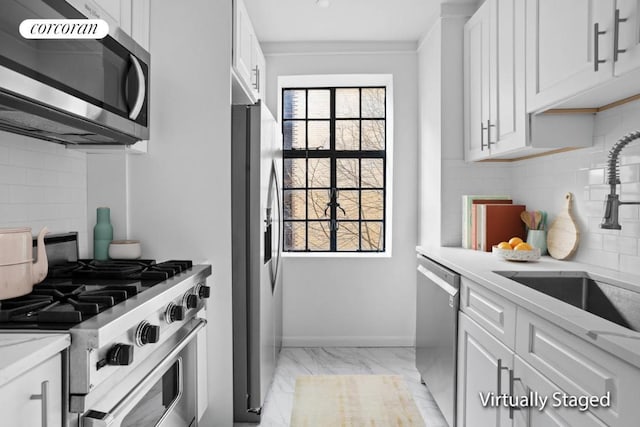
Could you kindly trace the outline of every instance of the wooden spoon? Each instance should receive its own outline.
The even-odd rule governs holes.
[[[530,213],[527,211],[522,211],[520,215],[521,219],[529,229],[532,229],[533,228],[531,222],[532,219]]]

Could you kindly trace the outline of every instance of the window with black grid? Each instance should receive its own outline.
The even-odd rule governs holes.
[[[282,93],[283,169],[283,190],[284,250],[291,252],[385,252],[386,154],[386,87],[324,87],[320,88],[284,88]]]

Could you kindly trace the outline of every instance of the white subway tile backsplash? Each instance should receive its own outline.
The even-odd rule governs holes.
[[[8,147],[6,147],[0,146],[0,163],[1,165],[5,165],[9,164],[9,154],[8,156],[9,151]]]
[[[639,215],[640,211],[640,207],[636,205],[623,205],[619,210],[619,218],[622,220],[638,220],[640,217]],[[604,207],[601,208],[604,209]],[[603,212],[603,210],[600,211]]]
[[[25,184],[27,180],[27,172],[25,169],[8,165],[3,165],[0,168],[0,184]]]
[[[512,163],[510,175],[511,187],[505,191],[530,209],[548,210],[551,220],[562,207],[562,195],[569,190],[574,194],[573,213],[580,227],[581,241],[575,260],[627,272],[640,272],[640,206],[623,205],[618,212],[622,230],[605,230],[600,228],[604,211],[604,201],[610,189],[607,183],[607,167],[609,150],[623,136],[631,131],[640,129],[640,101],[598,113],[595,118],[594,145],[588,148]],[[640,139],[625,147],[620,156],[620,177],[622,184],[617,187],[622,201],[640,200]]]
[[[620,264],[619,269],[626,272],[636,274],[640,274],[640,256],[634,256],[622,254],[620,256]]]
[[[591,233],[587,233],[582,236],[582,240],[581,244],[585,247],[591,249],[600,249],[609,250],[603,243],[603,241],[607,242],[606,241],[605,237],[611,237],[609,236],[605,236],[601,234]]]
[[[627,183],[635,183],[640,182],[640,164],[628,164],[626,165],[622,165],[619,169],[620,175],[619,173],[620,182],[624,184]]]
[[[31,227],[34,234],[45,225],[52,233],[78,231],[81,254],[86,254],[87,242],[87,162],[85,153],[67,149],[63,146],[22,136],[0,132],[0,227],[9,227],[26,226]]]

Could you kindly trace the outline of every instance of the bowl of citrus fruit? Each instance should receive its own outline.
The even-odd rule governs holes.
[[[540,248],[536,248],[525,242],[520,237],[514,237],[507,241],[500,242],[498,245],[494,245],[492,249],[493,254],[503,259],[511,261],[518,261],[522,262],[539,260],[541,253]]]

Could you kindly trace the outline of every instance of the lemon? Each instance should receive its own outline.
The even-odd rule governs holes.
[[[525,242],[522,242],[515,246],[514,250],[519,251],[530,251],[533,249],[532,246]]]
[[[504,242],[500,242],[497,246],[499,249],[510,250],[512,249],[511,245],[507,242],[503,241]]]
[[[517,237],[512,237],[508,242],[512,248],[514,248],[521,243],[523,243],[523,241],[521,238]]]

